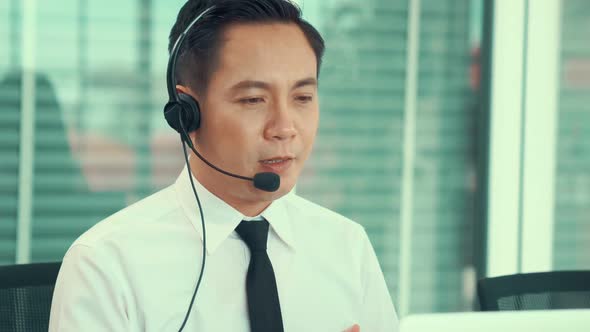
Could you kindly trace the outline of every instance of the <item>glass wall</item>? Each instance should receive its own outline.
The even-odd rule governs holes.
[[[302,2],[305,14],[325,36],[327,51],[320,78],[321,121],[316,147],[297,187],[299,194],[359,222],[367,229],[378,256],[394,301],[399,307],[399,293],[410,299],[405,312],[454,311],[472,309],[475,259],[474,227],[479,221],[475,210],[481,166],[476,162],[482,150],[478,132],[483,124],[479,100],[479,36],[481,28],[481,0],[367,1],[330,0]],[[166,124],[161,113],[166,100],[165,83],[168,32],[183,1],[156,0],[120,1],[66,0],[59,5],[35,0],[24,12],[20,1],[11,0],[0,3],[0,159],[2,163],[0,177],[0,264],[59,260],[76,237],[100,220],[131,203],[173,182],[184,163],[177,135]],[[402,264],[402,246],[409,245],[407,265]],[[410,225],[409,237],[401,237],[402,229]],[[25,22],[34,22],[32,29]]]
[[[0,13],[3,17],[0,34],[3,55],[0,63],[2,111],[0,115],[2,128],[0,159],[8,162],[2,173],[2,214],[0,252],[2,263],[12,263],[19,257],[24,261],[42,261],[59,260],[76,237],[103,218],[171,182],[182,167],[182,155],[176,136],[166,127],[160,113],[165,100],[165,69],[167,58],[167,35],[181,2],[147,1],[130,2],[71,0],[58,6],[48,2],[35,1],[24,11],[20,1],[3,2]],[[30,133],[23,129],[23,119],[34,123]],[[30,180],[18,176],[27,172],[27,165],[33,165]],[[34,152],[30,155],[22,154],[28,147]],[[25,51],[31,60],[24,64]],[[35,100],[28,108],[27,100]],[[31,241],[17,241],[25,237]]]
[[[590,269],[590,197],[590,38],[590,2],[583,0],[561,0],[561,27],[560,68],[558,100],[558,121],[556,161],[554,249],[553,262],[555,269]]]
[[[479,80],[475,75],[479,51],[478,38],[481,28],[481,2],[465,0],[423,1],[412,9],[412,1],[378,1],[353,2],[340,0],[319,3],[319,24],[327,43],[327,52],[320,82],[321,112],[320,128],[315,151],[297,188],[299,194],[329,207],[362,224],[368,232],[377,253],[394,301],[399,306],[401,268],[409,268],[409,312],[453,311],[470,309],[473,298],[472,288],[464,285],[474,282],[473,224],[478,222],[473,207],[476,198],[477,156],[479,145],[477,130],[479,115],[478,99]],[[408,209],[412,231],[410,238],[401,239],[402,209]],[[410,266],[400,267],[400,251],[404,240],[410,243]],[[402,207],[404,176],[413,178],[404,185],[411,186],[411,204]],[[413,41],[417,49],[416,65],[409,69],[408,49]],[[417,10],[417,25],[413,32],[410,22],[411,10]],[[415,75],[418,86],[408,87],[409,75]],[[413,163],[404,166],[404,155],[413,154]],[[414,108],[408,102],[408,88],[416,100]],[[408,122],[408,117],[415,117],[415,122]]]

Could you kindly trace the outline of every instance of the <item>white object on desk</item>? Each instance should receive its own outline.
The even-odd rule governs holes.
[[[437,331],[460,332],[474,331],[483,332],[523,332],[527,331],[544,332],[554,331],[565,332],[590,332],[590,309],[573,309],[571,310],[549,310],[515,311],[475,312],[428,314],[409,315],[401,320],[400,327],[400,332],[426,332]]]

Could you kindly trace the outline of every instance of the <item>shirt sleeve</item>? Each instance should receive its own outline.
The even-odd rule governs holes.
[[[67,252],[62,263],[55,286],[50,314],[49,331],[128,331],[128,321],[125,311],[124,297],[117,291],[115,277],[109,268],[107,255],[94,248],[79,244],[75,244]]]
[[[376,255],[364,228],[362,232],[363,244],[362,273],[363,296],[361,322],[359,323],[361,331],[388,332],[399,332],[399,321],[381,269]]]

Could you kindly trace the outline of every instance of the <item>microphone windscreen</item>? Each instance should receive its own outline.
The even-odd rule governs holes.
[[[270,172],[264,172],[262,173],[258,173],[254,175],[253,182],[255,187],[262,190],[269,192],[273,192],[277,190],[280,186],[280,178],[278,174]]]

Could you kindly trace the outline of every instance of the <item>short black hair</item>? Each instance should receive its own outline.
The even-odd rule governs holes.
[[[294,23],[301,29],[315,54],[317,63],[317,75],[319,75],[321,62],[325,47],[323,39],[320,34],[312,25],[302,18],[301,9],[294,3],[289,0],[189,0],[179,11],[177,19],[170,32],[168,50],[170,54],[178,37],[192,21],[196,17],[205,10],[215,4],[215,8],[202,17],[190,30],[179,53],[178,63],[176,72],[177,84],[186,85],[198,93],[205,93],[210,77],[217,67],[224,31],[231,25],[239,23],[251,24],[256,23]]]

